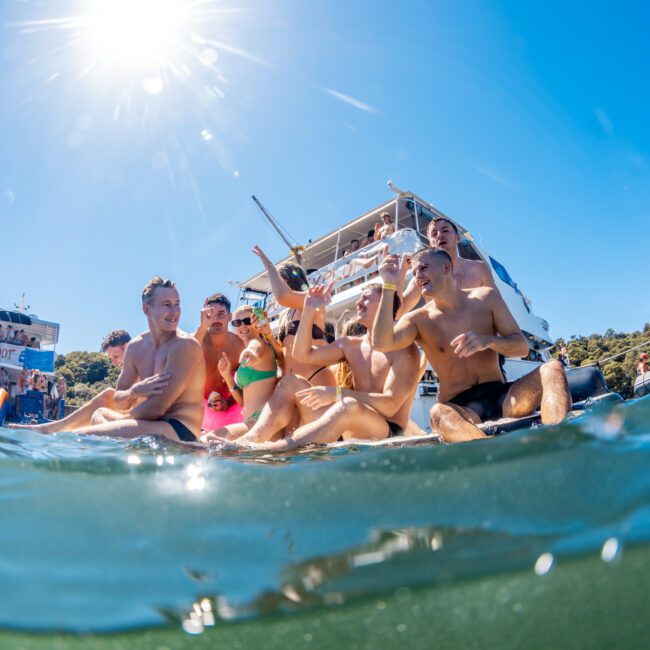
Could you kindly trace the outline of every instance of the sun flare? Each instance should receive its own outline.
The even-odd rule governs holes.
[[[130,68],[159,63],[173,50],[183,29],[188,7],[187,0],[93,0],[86,15],[88,22],[85,38],[85,44],[98,62]]]

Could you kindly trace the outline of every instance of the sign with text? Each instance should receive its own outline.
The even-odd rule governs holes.
[[[4,342],[0,344],[0,366],[6,366],[20,369],[24,367],[28,369],[37,369],[43,372],[53,373],[54,369],[54,359],[55,355],[53,351],[46,351],[35,349]]]

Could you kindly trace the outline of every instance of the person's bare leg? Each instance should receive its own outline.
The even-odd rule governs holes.
[[[346,433],[346,439],[379,440],[386,438],[389,432],[389,428],[385,418],[369,407],[352,398],[346,398],[325,409],[320,416],[312,421],[297,428],[289,437],[285,439],[288,446],[293,447],[314,443],[331,443],[337,441],[342,434]]]
[[[74,431],[92,424],[92,418],[96,411],[101,408],[113,408],[113,398],[116,391],[112,388],[107,388],[68,416],[60,420],[38,425],[5,425],[11,428],[22,429],[27,429],[44,433],[55,433],[67,431]]]
[[[453,443],[485,438],[486,436],[475,424],[480,423],[480,419],[476,413],[470,409],[447,403],[442,403],[438,402],[431,408],[430,415],[431,428],[433,433],[437,433],[442,437],[445,442]]]
[[[235,440],[248,433],[249,427],[243,422],[241,423],[234,423],[211,431],[207,431],[201,435],[200,440],[201,442],[208,443],[223,440]]]
[[[290,424],[296,410],[296,400],[295,395],[298,391],[312,386],[306,379],[295,375],[290,375],[281,379],[268,402],[263,408],[257,422],[241,440],[242,442],[251,443],[265,442],[269,440],[277,433],[282,430]]]
[[[503,414],[507,417],[522,417],[528,415],[541,405],[542,423],[547,424],[558,424],[563,420],[571,409],[572,402],[567,380],[563,367],[559,361],[553,360],[543,364],[532,372],[513,383],[506,396],[503,407]]]
[[[156,435],[163,436],[178,443],[179,440],[173,428],[169,423],[162,421],[137,420],[128,418],[96,425],[87,426],[76,431],[79,435],[90,435],[105,436],[127,438],[134,438],[145,435]]]

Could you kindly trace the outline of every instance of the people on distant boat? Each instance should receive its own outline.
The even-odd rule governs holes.
[[[329,366],[346,360],[350,367],[354,389],[337,386],[314,386],[303,377],[292,375],[283,378],[251,431],[237,441],[241,445],[272,449],[285,449],[312,443],[330,443],[340,439],[381,439],[402,434],[408,426],[412,399],[420,377],[420,354],[415,343],[395,352],[385,353],[374,350],[369,339],[381,293],[381,285],[367,286],[357,302],[358,321],[369,330],[365,335],[342,337],[333,343],[320,347],[312,346],[311,331],[316,318],[323,313],[331,297],[326,287],[318,286],[309,288],[293,348],[294,356],[306,364]],[[399,298],[393,295],[393,314],[399,308]]]
[[[360,243],[360,248],[362,248],[374,242],[375,240],[375,229],[372,229],[368,231],[367,236],[362,239]]]
[[[639,375],[648,372],[650,369],[648,362],[648,353],[640,353],[639,357],[639,361],[637,364],[637,375]]]
[[[62,419],[63,415],[63,408],[67,395],[67,384],[65,379],[63,376],[59,376],[54,383],[50,392],[51,402],[50,417],[53,419]]]
[[[149,330],[135,338],[128,344],[113,400],[119,410],[100,408],[90,411],[85,406],[63,420],[43,425],[30,425],[26,427],[44,432],[73,431],[78,433],[132,438],[147,434],[163,436],[172,440],[196,441],[199,435],[203,414],[203,391],[205,380],[205,365],[201,348],[195,338],[178,329],[180,314],[180,298],[174,282],[156,276],[145,287],[142,294],[142,306],[149,326]],[[138,397],[134,406],[132,392],[138,384],[148,386],[147,396],[143,399]],[[90,427],[84,424],[90,415]]]
[[[27,347],[28,347],[36,349],[40,349],[40,343],[36,337],[30,337],[29,342],[28,340]]]
[[[126,349],[131,339],[130,333],[122,329],[112,331],[104,337],[100,348],[103,353],[106,354],[113,365],[118,368],[122,367]]]
[[[297,360],[294,356],[292,350],[295,337],[302,315],[303,303],[307,294],[308,284],[306,274],[300,266],[292,263],[286,263],[276,268],[259,246],[254,246],[253,251],[261,260],[267,272],[273,294],[279,305],[287,308],[280,320],[278,337],[282,347],[284,359],[283,370],[283,376],[292,375],[299,375],[316,385],[335,386],[335,377],[327,365],[315,365]],[[325,313],[318,313],[312,327],[312,342],[316,347],[326,345],[325,332]]]
[[[342,256],[342,257],[355,252],[359,250],[361,246],[360,244],[360,240],[356,239],[352,239],[350,242],[349,250],[345,251],[343,251]]]
[[[431,247],[441,248],[447,252],[452,261],[454,278],[459,289],[471,289],[482,286],[496,288],[492,274],[487,265],[483,261],[465,259],[459,255],[458,246],[461,238],[456,225],[444,217],[439,217],[430,222],[427,231],[429,242]],[[423,296],[413,276],[402,296],[403,304],[401,314],[405,314],[416,306]],[[400,278],[400,289],[403,278]],[[403,268],[404,276],[407,269]]]
[[[384,239],[395,232],[395,227],[393,223],[391,215],[387,212],[383,212],[380,216],[380,222],[375,224],[374,233],[374,240],[377,241]]]
[[[240,357],[245,346],[240,337],[228,330],[228,326],[232,319],[231,302],[224,294],[216,293],[205,299],[200,316],[200,323],[194,335],[201,345],[206,367],[206,379],[204,387],[204,398],[209,401],[209,408],[220,412],[227,411],[236,402],[219,370],[219,365],[225,357],[233,370],[237,369]]]
[[[10,379],[8,374],[4,368],[0,366],[0,388],[5,389],[9,394],[10,383]]]
[[[504,417],[520,417],[528,415],[541,405],[542,423],[556,424],[562,421],[571,408],[571,399],[563,367],[556,359],[544,364],[528,375],[512,383],[504,382],[498,360],[499,353],[509,357],[524,357],[528,352],[528,344],[498,291],[490,287],[479,287],[468,291],[458,287],[451,256],[443,248],[429,248],[414,254],[413,271],[419,289],[427,302],[423,307],[405,315],[395,324],[393,320],[392,305],[401,270],[399,256],[386,256],[380,268],[383,285],[381,302],[371,337],[374,349],[386,352],[407,348],[417,342],[423,349],[439,380],[439,400],[430,411],[431,428],[450,443],[486,437],[475,424]]]
[[[228,356],[223,354],[218,366],[220,373],[230,392],[243,408],[243,422],[231,424],[203,435],[201,439],[206,442],[219,438],[235,439],[247,433],[256,423],[262,409],[272,395],[278,380],[278,367],[277,352],[267,338],[270,334],[270,330],[262,334],[262,327],[254,322],[253,307],[246,305],[237,309],[232,320],[232,324],[245,347],[237,361],[237,368],[235,372]]]
[[[559,356],[558,354],[558,359],[564,367],[570,367],[570,360],[567,347],[563,342],[560,348]]]

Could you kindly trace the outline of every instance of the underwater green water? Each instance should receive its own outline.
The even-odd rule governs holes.
[[[601,408],[564,426],[538,428],[492,439],[459,445],[388,449],[357,447],[297,454],[226,454],[198,452],[148,437],[132,442],[0,430],[0,648],[333,648],[586,648],[647,647],[650,625],[646,611],[650,556],[650,398]]]

